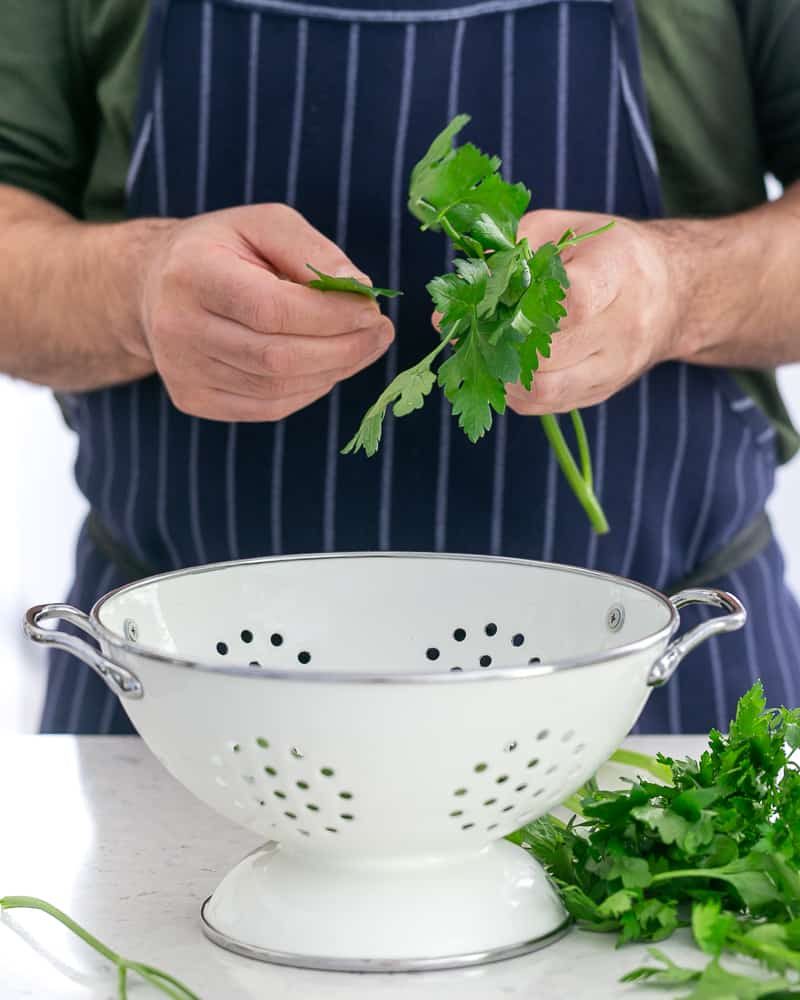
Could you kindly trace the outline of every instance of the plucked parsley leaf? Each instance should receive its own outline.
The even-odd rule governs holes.
[[[319,277],[309,282],[309,287],[324,291],[337,291],[354,293],[375,299],[381,296],[392,298],[403,294],[401,291],[370,286],[352,277],[337,277],[325,274],[308,263],[308,268]]]

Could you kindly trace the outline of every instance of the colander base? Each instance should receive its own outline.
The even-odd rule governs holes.
[[[252,853],[233,869],[201,907],[202,930],[212,942],[235,953],[266,962],[320,970],[393,972],[430,970],[471,966],[512,958],[536,950],[556,941],[567,931],[570,922],[557,895],[538,864],[524,850],[503,840],[472,854],[453,857],[330,859],[292,854],[271,843]]]

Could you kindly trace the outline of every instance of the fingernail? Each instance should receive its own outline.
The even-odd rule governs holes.
[[[336,277],[352,277],[363,283],[371,286],[372,282],[369,276],[360,271],[356,266],[348,262],[344,262],[335,268],[332,273]]]

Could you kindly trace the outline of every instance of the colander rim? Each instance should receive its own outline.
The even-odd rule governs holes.
[[[224,561],[194,566],[153,575],[113,589],[100,597],[88,613],[93,631],[111,647],[127,654],[167,666],[185,668],[205,673],[280,681],[361,684],[417,684],[470,683],[531,678],[579,668],[597,666],[668,642],[679,626],[679,612],[668,596],[645,584],[606,572],[566,564],[502,556],[445,552],[368,551],[304,553]],[[412,673],[348,671],[344,670],[314,671],[267,667],[231,666],[176,657],[138,643],[130,642],[103,624],[99,616],[104,606],[124,593],[172,579],[236,567],[287,562],[319,561],[325,559],[427,559],[499,563],[568,573],[600,579],[638,591],[654,599],[669,611],[668,623],[654,633],[598,653],[534,664],[495,666],[490,670],[454,672],[448,671],[417,671]]]

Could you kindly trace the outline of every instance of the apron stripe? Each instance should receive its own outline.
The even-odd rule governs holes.
[[[200,74],[196,192],[196,200],[195,209],[198,214],[205,211],[207,200],[206,196],[209,148],[209,123],[212,65],[213,6],[209,0],[204,0],[202,12]]]
[[[258,114],[258,80],[261,16],[257,11],[250,14],[249,29],[247,120],[246,146],[245,159],[244,204],[251,204],[254,199],[254,190],[257,134],[256,129]]]
[[[701,505],[697,515],[696,526],[688,548],[684,573],[688,574],[696,567],[699,554],[700,545],[704,537],[707,526],[709,514],[717,480],[717,471],[722,435],[722,400],[719,392],[714,387],[713,392],[713,404],[712,435],[708,465],[705,470],[705,483]]]
[[[126,540],[139,561],[146,562],[144,551],[138,540],[135,521],[141,477],[140,456],[140,434],[139,430],[140,408],[140,383],[134,382],[131,387],[129,421],[130,427],[128,472],[129,478],[125,508],[125,520]]]
[[[731,519],[731,535],[744,528],[744,521],[746,490],[744,477],[745,459],[752,442],[752,433],[748,427],[743,427],[741,439],[736,455],[734,477],[736,497],[736,505],[734,513]]]
[[[633,91],[624,61],[620,61],[619,66],[620,71],[622,95],[628,109],[631,123],[642,150],[653,172],[657,175],[658,169],[656,154],[646,122],[641,110],[638,105]]]
[[[196,556],[200,563],[207,563],[207,554],[203,534],[199,502],[200,498],[200,468],[199,439],[200,421],[196,418],[192,418],[190,426],[189,449],[189,498],[189,509],[192,540],[196,552]]]
[[[154,84],[153,105],[154,135],[154,151],[156,182],[156,201],[158,213],[161,217],[166,217],[168,213],[167,208],[168,197],[167,190],[166,151],[164,129],[163,100],[163,77],[159,68]]]
[[[450,449],[451,443],[452,421],[449,403],[442,392],[439,399],[439,444],[437,468],[434,537],[434,544],[436,551],[443,551],[446,545],[449,493]],[[455,23],[451,52],[447,110],[448,121],[458,113],[462,57],[466,21],[460,20]],[[450,270],[452,266],[452,254],[445,238],[445,271]]]
[[[638,382],[639,407],[638,411],[637,444],[632,503],[630,513],[628,534],[625,549],[625,553],[620,571],[620,576],[629,577],[639,534],[642,515],[649,428],[649,383],[650,375],[648,371]]]
[[[663,518],[660,566],[656,575],[654,586],[661,591],[666,586],[670,578],[681,574],[671,572],[671,566],[674,553],[673,549],[675,504],[677,499],[679,482],[685,459],[688,440],[688,369],[684,366],[680,366],[678,373],[677,402],[677,435],[676,446],[667,489],[666,503]],[[679,732],[679,729],[674,729],[673,732]]]
[[[292,207],[296,204],[299,167],[302,144],[307,66],[308,34],[308,20],[300,19],[297,24],[293,105],[286,185],[286,203]],[[273,425],[273,445],[270,487],[271,503],[271,541],[273,554],[283,554],[283,490],[286,434],[286,423],[282,420]]]
[[[239,559],[236,487],[236,464],[238,425],[234,423],[229,423],[225,450],[225,463],[227,534],[229,555],[231,559]]]
[[[513,134],[515,17],[513,12],[508,12],[503,17],[503,55],[501,137],[501,155],[503,177],[513,183]],[[504,501],[506,482],[506,473],[508,418],[505,413],[495,418],[494,466],[493,475],[492,510],[489,551],[496,556],[502,552],[503,533]]]
[[[158,460],[156,514],[158,530],[167,550],[170,562],[170,568],[179,568],[182,564],[182,560],[172,537],[168,514],[169,436],[169,406],[166,391],[160,392],[158,424]]]
[[[569,41],[570,7],[563,3],[558,10],[557,102],[555,147],[556,151],[555,200],[555,208],[562,209],[566,208],[567,140],[568,136],[569,58]],[[542,560],[549,562],[553,559],[559,484],[555,453],[549,448],[547,463],[547,495]]]
[[[212,72],[213,6],[210,0],[204,0],[202,7],[201,24],[201,39],[198,122],[198,134],[195,211],[199,214],[206,210],[207,200],[207,181],[210,137],[209,125]],[[189,448],[189,504],[192,538],[199,562],[207,562],[207,553],[203,535],[201,514],[199,506],[200,496],[200,454],[199,439],[201,427],[199,418],[191,418]]]
[[[746,661],[750,676],[750,685],[754,684],[760,676],[760,671],[757,646],[755,640],[752,624],[748,623],[743,629],[746,649]],[[735,592],[746,608],[752,608],[750,595],[741,575],[737,570],[730,574],[731,583]]]
[[[336,243],[344,249],[347,242],[347,229],[349,209],[353,136],[357,96],[359,50],[359,25],[353,22],[350,27],[348,37],[346,87],[341,138],[336,233]],[[330,553],[335,547],[336,488],[339,452],[340,402],[340,388],[337,384],[329,395],[328,412],[326,469],[323,505],[323,548]]]
[[[153,113],[151,109],[146,115],[134,146],[129,169],[126,176],[125,189],[126,197],[129,197],[138,177],[145,153],[151,137],[153,121]]]
[[[389,287],[398,287],[400,282],[401,240],[404,203],[404,167],[414,72],[416,41],[416,26],[412,23],[405,27],[401,93],[392,174],[389,257]],[[389,549],[391,542],[392,488],[394,453],[394,422],[390,418],[384,430],[383,456],[380,493],[379,520],[379,547],[383,550]],[[386,384],[393,380],[398,370],[397,345],[396,340],[389,350],[386,363]],[[397,326],[399,313],[399,298],[392,298],[387,311],[393,323]]]
[[[117,520],[114,511],[112,496],[115,467],[115,454],[113,422],[113,416],[111,406],[111,394],[109,390],[103,390],[101,394],[104,443],[104,476],[101,497],[101,501],[104,518],[109,525],[117,525]]]
[[[291,206],[295,206],[297,195],[297,182],[302,140],[307,64],[308,34],[308,22],[302,18],[298,23],[297,30],[296,70],[289,160],[287,168],[287,180],[286,201]]]

